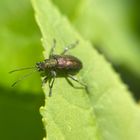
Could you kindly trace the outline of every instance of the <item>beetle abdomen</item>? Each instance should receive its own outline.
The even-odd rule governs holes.
[[[80,60],[77,58],[73,56],[67,55],[61,55],[63,56],[58,55],[54,55],[53,58],[55,58],[57,61],[56,69],[59,70],[66,71],[68,73],[76,73],[82,68],[82,64]]]

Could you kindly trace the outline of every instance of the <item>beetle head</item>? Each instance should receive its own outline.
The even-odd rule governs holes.
[[[45,69],[45,63],[43,62],[37,62],[36,65],[37,70],[40,71],[44,71]]]

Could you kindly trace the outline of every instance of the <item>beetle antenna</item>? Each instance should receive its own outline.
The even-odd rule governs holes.
[[[38,70],[35,70],[25,75],[16,81],[11,85],[13,87],[18,83],[31,75]]]
[[[13,73],[13,72],[25,70],[29,69],[33,69],[37,67],[27,67],[25,68],[21,68],[10,71],[9,73]]]

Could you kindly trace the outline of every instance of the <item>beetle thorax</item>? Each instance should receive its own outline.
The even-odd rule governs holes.
[[[46,59],[46,60],[42,62],[38,62],[36,63],[36,67],[38,70],[39,71],[45,71],[50,69],[56,66],[57,62],[56,59]]]
[[[49,69],[55,67],[57,63],[57,60],[55,59],[46,59],[44,63],[46,69]]]

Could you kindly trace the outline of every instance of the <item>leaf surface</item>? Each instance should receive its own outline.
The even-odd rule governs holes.
[[[49,0],[32,0],[33,6],[35,11],[37,22],[39,26],[43,37],[42,42],[45,50],[44,53],[45,58],[47,58],[53,42],[54,37],[57,41],[55,52],[56,54],[60,54],[63,50],[65,46],[79,40],[79,45],[74,49],[69,51],[69,54],[73,55],[79,58],[83,63],[83,68],[76,77],[87,84],[89,93],[88,93],[83,89],[75,89],[68,84],[64,78],[57,78],[54,84],[53,90],[52,97],[48,97],[49,89],[47,84],[43,87],[46,98],[45,99],[45,106],[41,108],[41,112],[48,140],[52,140],[56,139],[63,140],[118,140],[133,140],[131,139],[140,140],[139,128],[140,130],[140,112],[138,107],[133,100],[127,88],[121,81],[118,75],[114,71],[109,63],[92,47],[90,43],[84,40],[81,35],[76,32],[76,31],[69,22],[58,10]],[[75,85],[79,85],[78,84],[72,81]]]

